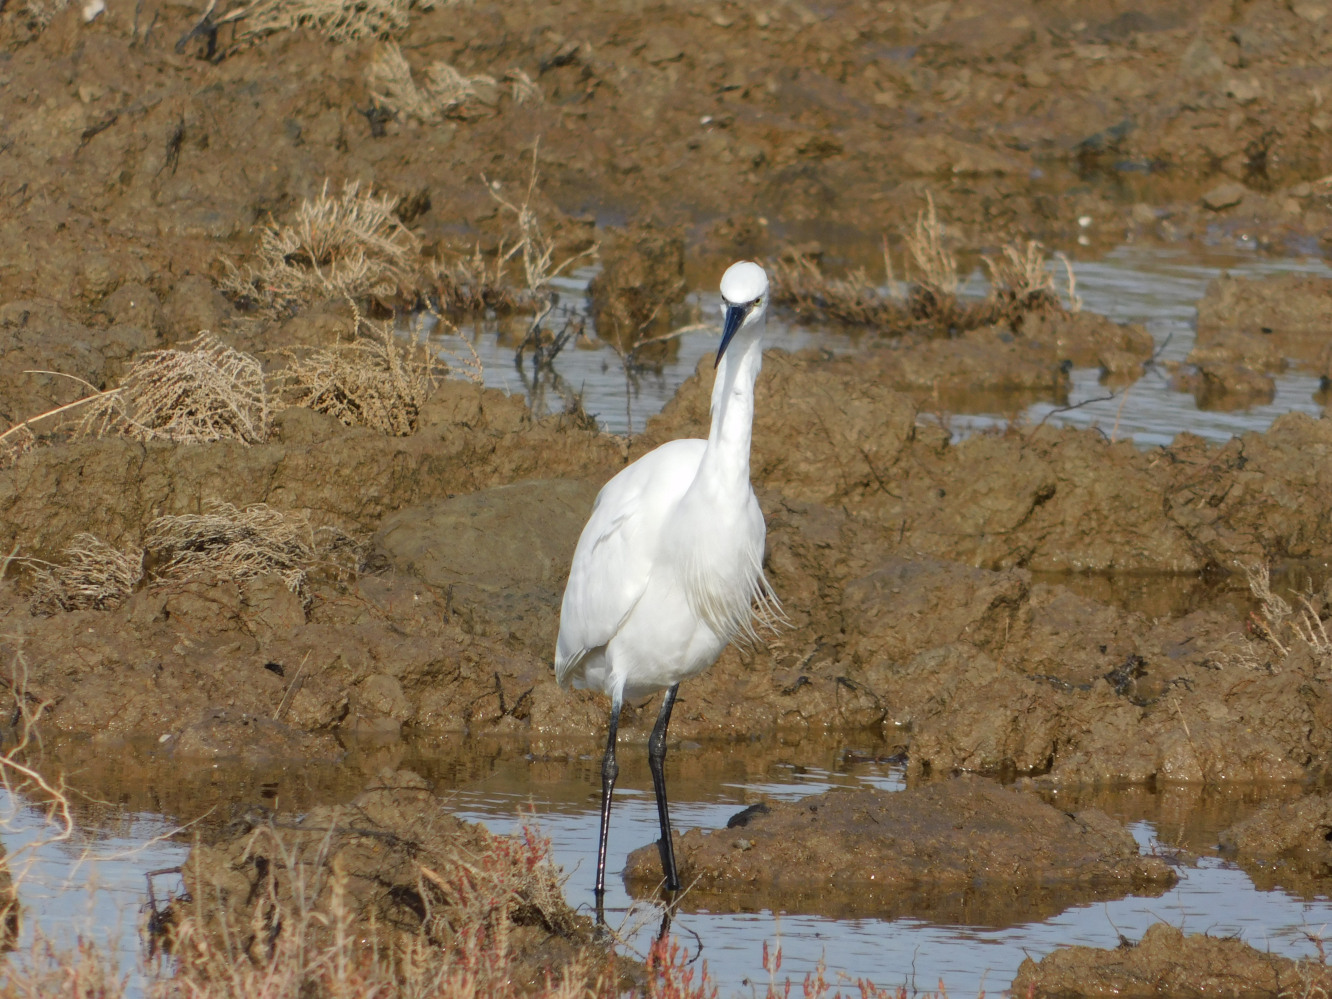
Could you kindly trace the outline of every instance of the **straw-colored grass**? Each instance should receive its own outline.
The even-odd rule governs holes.
[[[480,360],[468,341],[460,337],[428,338],[422,322],[416,322],[407,337],[400,336],[390,322],[377,324],[366,321],[354,304],[351,339],[302,351],[283,351],[288,366],[275,376],[286,402],[333,416],[348,426],[367,426],[389,435],[406,436],[416,431],[419,413],[442,379],[451,374],[480,384],[482,377]],[[436,317],[441,328],[452,330],[442,318]]]
[[[32,562],[34,571],[30,594],[30,602],[34,613],[55,613],[62,610],[111,609],[123,602],[143,577],[143,549],[133,545],[118,549],[88,533],[79,533],[67,546],[59,563]]]
[[[1251,594],[1259,601],[1259,611],[1250,614],[1250,629],[1284,658],[1297,648],[1305,647],[1320,665],[1332,665],[1332,639],[1322,614],[1323,599],[1311,591],[1293,594],[1294,604],[1271,589],[1270,571],[1264,563],[1242,565]]]
[[[1040,243],[1007,244],[997,258],[984,258],[990,277],[989,295],[982,301],[964,303],[958,299],[959,282],[956,258],[948,248],[932,197],[904,239],[907,262],[905,287],[897,281],[886,238],[884,246],[884,285],[879,285],[861,268],[840,279],[824,274],[817,260],[799,253],[789,253],[772,263],[774,301],[790,306],[802,317],[832,318],[848,324],[877,327],[880,332],[893,335],[914,331],[946,336],[1000,322],[1015,326],[1025,314],[1076,311],[1080,306],[1072,270],[1066,259],[1068,307],[1059,298]]]
[[[153,350],[138,357],[118,387],[89,398],[76,436],[115,434],[145,441],[157,440],[191,444],[233,439],[250,444],[265,442],[270,432],[271,408],[263,370],[257,358],[230,348],[205,331],[180,349]]]
[[[374,38],[385,38],[402,35],[408,29],[412,10],[429,11],[437,5],[436,0],[253,0],[232,9],[216,19],[215,24],[236,24],[236,44],[241,45],[251,44],[275,33],[303,28],[312,30],[335,42],[354,42]]]
[[[148,524],[142,548],[130,541],[119,549],[87,533],[77,535],[55,563],[17,555],[15,561],[33,570],[28,592],[32,612],[42,614],[85,609],[112,609],[122,603],[145,578],[145,554],[152,570],[147,586],[169,585],[204,575],[237,581],[277,574],[292,591],[308,597],[310,577],[318,575],[341,580],[354,576],[362,568],[368,545],[333,527],[314,528],[302,513],[280,511],[261,503],[241,509],[229,503],[213,503],[201,514],[159,516]]]
[[[239,266],[224,260],[227,273],[221,282],[222,290],[268,314],[282,314],[319,300],[346,298],[389,302],[407,290],[416,264],[418,246],[416,238],[394,215],[397,199],[362,192],[359,182],[348,182],[339,195],[330,195],[326,180],[319,196],[303,201],[291,223],[270,222],[262,227],[256,263]]]
[[[158,517],[147,526],[144,547],[155,557],[154,575],[160,580],[182,580],[208,573],[237,581],[271,574],[279,576],[293,592],[305,593],[310,570],[322,560],[314,529],[302,514],[281,512],[261,503],[240,509],[229,503],[217,503],[202,514]]]
[[[420,84],[414,80],[410,66],[397,43],[389,42],[380,46],[366,69],[367,85],[374,103],[397,116],[414,118],[426,124],[434,124],[446,118],[467,119],[493,113],[500,91],[499,82],[491,75],[466,76],[447,63],[437,61],[428,67]],[[531,100],[533,91],[539,96],[534,83],[523,74],[526,89],[521,89],[524,99]],[[515,98],[520,92],[519,82],[515,81]]]

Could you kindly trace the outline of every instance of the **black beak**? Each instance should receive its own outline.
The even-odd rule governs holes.
[[[723,328],[723,335],[713,367],[719,365],[721,359],[733,337],[740,327],[749,309],[746,305],[737,305],[726,303]]]

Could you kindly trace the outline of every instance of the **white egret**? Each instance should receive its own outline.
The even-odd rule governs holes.
[[[554,668],[560,686],[601,690],[611,697],[608,740],[602,766],[602,796],[596,883],[598,917],[604,892],[609,812],[615,779],[617,730],[623,702],[666,690],[648,745],[661,832],[659,847],[667,891],[680,888],[674,856],[664,778],[666,734],[679,683],[712,665],[729,642],[741,635],[754,636],[754,619],[767,622],[781,612],[762,572],[766,525],[750,483],[749,469],[755,381],[760,371],[768,289],[766,272],[753,262],[737,262],[721,278],[723,334],[716,358],[709,438],[676,440],[663,444],[614,476],[602,489],[577,545],[562,604]]]

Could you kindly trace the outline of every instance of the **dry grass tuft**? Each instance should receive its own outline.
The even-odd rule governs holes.
[[[231,10],[217,20],[218,24],[237,23],[237,44],[252,43],[275,33],[303,28],[311,29],[335,42],[350,42],[401,35],[407,30],[412,9],[429,11],[436,5],[434,0],[255,0]]]
[[[143,547],[130,543],[120,550],[88,534],[77,535],[65,550],[61,562],[53,563],[18,556],[15,560],[34,570],[28,590],[33,613],[48,614],[79,609],[113,609],[125,600],[143,580],[145,560],[152,566],[152,585],[178,583],[204,574],[237,581],[273,574],[279,576],[291,591],[307,596],[310,576],[318,574],[344,581],[362,570],[368,545],[333,527],[314,529],[302,513],[283,513],[262,503],[241,509],[226,503],[214,503],[204,514],[163,516],[149,523]]]
[[[158,517],[148,525],[144,546],[156,559],[155,577],[165,580],[181,580],[205,574],[238,580],[273,574],[280,576],[292,592],[305,593],[310,569],[324,561],[328,546],[321,546],[307,518],[298,513],[283,513],[261,503],[241,510],[229,503],[218,503],[203,514]]]
[[[433,124],[447,118],[468,119],[494,113],[501,87],[494,77],[484,74],[468,77],[444,62],[435,62],[426,71],[423,84],[415,83],[409,66],[397,43],[386,43],[379,48],[366,69],[367,84],[374,103],[397,116],[414,118],[426,124]],[[514,100],[531,100],[534,91],[538,100],[541,94],[525,73],[514,81]]]
[[[452,365],[439,359],[440,348],[427,339],[422,324],[416,324],[405,342],[389,323],[377,324],[368,323],[353,304],[353,340],[298,353],[284,350],[288,365],[277,377],[288,403],[332,415],[348,426],[366,426],[390,435],[405,436],[415,432],[420,411],[443,377],[452,372],[478,383],[482,380],[480,361],[467,341],[457,337],[462,349],[451,351]]]
[[[1295,648],[1306,647],[1319,664],[1325,666],[1332,664],[1332,639],[1327,630],[1327,625],[1319,610],[1323,601],[1311,591],[1294,595],[1295,605],[1271,590],[1270,572],[1266,564],[1242,565],[1251,594],[1259,601],[1259,611],[1250,615],[1250,627],[1254,633],[1278,652],[1283,659]]]
[[[262,368],[258,359],[228,347],[205,331],[181,349],[154,350],[138,357],[118,388],[88,398],[85,414],[76,435],[118,434],[142,441],[159,440],[191,444],[233,439],[250,444],[265,442],[270,432],[270,404]]]
[[[12,465],[24,454],[35,449],[39,444],[36,436],[25,422],[16,425],[0,435],[0,469],[6,468]]]
[[[77,534],[64,551],[62,563],[54,564],[31,562],[35,569],[30,595],[31,606],[34,613],[51,614],[61,611],[89,609],[112,609],[124,601],[143,577],[143,550],[131,544],[126,550],[117,549],[88,533]]]
[[[261,232],[258,265],[241,268],[224,260],[228,272],[220,284],[224,292],[255,304],[263,311],[274,315],[320,300],[335,298],[390,300],[403,293],[410,280],[418,247],[416,239],[394,215],[397,199],[361,192],[359,182],[349,182],[338,196],[329,195],[327,180],[317,198],[304,200],[291,224],[268,223]]]
[[[956,259],[947,248],[942,227],[931,197],[905,239],[908,280],[905,292],[897,282],[885,239],[884,258],[885,285],[879,288],[862,269],[841,278],[826,276],[814,258],[791,252],[772,264],[775,301],[792,307],[803,318],[829,317],[849,324],[873,326],[888,335],[916,332],[934,335],[951,335],[1002,321],[1015,328],[1023,316],[1030,313],[1054,313],[1079,310],[1074,276],[1067,259],[1069,309],[1059,298],[1040,243],[1008,244],[998,258],[984,258],[990,274],[990,292],[984,301],[963,304],[958,297],[959,281]]]
[[[941,310],[956,302],[958,283],[956,259],[944,244],[943,228],[939,223],[932,196],[927,196],[927,209],[919,213],[913,231],[907,236],[906,245],[917,274],[914,291],[921,301],[917,309],[929,309],[925,302],[934,302],[933,310]]]
[[[1063,305],[1056,292],[1053,276],[1046,266],[1043,246],[1038,242],[1028,241],[1022,249],[1013,244],[1005,245],[1001,257],[984,259],[990,273],[991,297],[997,304],[1005,317],[1014,320],[1026,313],[1055,313],[1063,311]]]
[[[772,263],[776,299],[793,307],[802,316],[825,315],[847,324],[892,327],[901,324],[905,314],[905,300],[899,295],[892,279],[891,261],[885,245],[884,257],[889,291],[887,295],[876,286],[863,269],[854,270],[844,279],[826,276],[813,258],[799,254],[791,254]]]

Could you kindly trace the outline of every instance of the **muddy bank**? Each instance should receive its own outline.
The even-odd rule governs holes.
[[[1326,794],[1314,793],[1289,801],[1267,803],[1254,814],[1220,833],[1219,846],[1225,856],[1232,857],[1261,889],[1279,888],[1306,897],[1325,895],[1332,870],[1332,802]]]
[[[232,822],[214,842],[196,844],[181,872],[190,900],[175,901],[160,918],[169,939],[191,942],[182,958],[187,971],[208,952],[207,940],[226,941],[232,956],[264,966],[330,947],[350,934],[373,937],[378,947],[425,945],[417,959],[434,961],[435,947],[445,961],[467,962],[479,983],[494,974],[531,989],[563,976],[568,968],[591,981],[606,972],[621,977],[621,989],[633,983],[633,964],[614,956],[595,940],[590,918],[576,914],[563,899],[558,870],[548,861],[548,846],[534,833],[498,838],[479,826],[452,818],[428,781],[411,772],[384,770],[346,805],[317,807],[300,815],[256,809]]]
[[[536,419],[522,399],[457,380],[442,384],[419,417],[421,430],[409,437],[390,437],[366,427],[346,427],[331,417],[296,407],[277,414],[271,442],[254,446],[226,441],[189,447],[165,442],[139,442],[117,438],[79,441],[55,448],[39,448],[0,474],[0,546],[20,544],[25,553],[51,558],[77,533],[89,532],[110,543],[141,542],[144,527],[156,516],[199,512],[216,501],[244,506],[262,501],[282,510],[305,510],[316,525],[333,525],[352,533],[372,533],[387,514],[417,503],[525,479],[576,475],[605,480],[623,464],[621,443],[563,415]]]
[[[1231,568],[1237,560],[1324,559],[1332,553],[1319,526],[1329,516],[1327,463],[1307,460],[1332,446],[1332,423],[1293,413],[1279,418],[1265,434],[1248,433],[1217,448],[1183,433],[1168,447],[1141,452],[1128,443],[1108,441],[1103,433],[1041,426],[973,436],[955,444],[906,399],[884,386],[893,351],[849,358],[796,357],[769,351],[759,383],[752,464],[755,482],[788,500],[842,506],[892,538],[894,548],[996,569],[1017,566],[1039,571],[1195,572],[1209,566]],[[631,456],[676,436],[706,436],[711,375],[702,369],[648,425]]]
[[[1032,569],[1191,572],[1207,567],[1326,556],[1326,462],[1309,461],[1332,444],[1328,422],[1295,415],[1217,448],[1188,437],[1145,454],[1094,432],[1035,428],[953,442],[904,395],[882,385],[877,363],[771,354],[761,380],[752,469],[769,525],[768,570],[791,624],[758,647],[729,649],[714,668],[682,690],[671,732],[683,740],[867,731],[908,752],[914,773],[1022,771],[1065,783],[1093,780],[1293,780],[1321,774],[1332,760],[1326,654],[1278,620],[1269,638],[1251,629],[1245,604],[1226,603],[1162,621],[1033,577]],[[63,732],[161,740],[182,758],[266,760],[335,757],[348,733],[508,733],[566,753],[605,723],[596,697],[558,692],[549,669],[564,573],[597,489],[626,459],[621,443],[568,416],[534,420],[520,401],[451,381],[424,407],[416,433],[395,438],[296,408],[279,414],[271,443],[178,445],[110,439],[34,449],[0,472],[6,544],[50,560],[81,529],[119,545],[148,543],[147,573],[118,606],[32,617],[25,592],[35,567],[14,563],[3,612],[6,662],[22,653],[33,694],[51,702],[50,723]],[[277,576],[167,575],[144,531],[159,513],[190,513],[222,500],[268,503],[365,538],[363,559],[343,577],[317,572],[295,589]],[[707,375],[694,378],[628,453],[632,458],[660,439],[704,432]],[[626,733],[651,721],[652,700],[625,708]]]
[[[1220,995],[1251,997],[1273,997],[1315,993],[1327,987],[1329,973],[1324,963],[1313,961],[1297,961],[1261,952],[1237,939],[1216,938],[1200,934],[1187,935],[1169,924],[1159,923],[1149,928],[1141,941],[1110,950],[1074,946],[1055,951],[1038,962],[1026,959],[1011,986],[1012,994],[1042,997],[1196,997]]]
[[[960,778],[898,792],[836,790],[791,802],[756,803],[732,818],[725,828],[706,833],[695,828],[677,837],[676,855],[683,884],[691,887],[684,904],[728,908],[761,905],[841,917],[913,917],[974,925],[1041,919],[1086,900],[1118,898],[1131,892],[1160,894],[1177,879],[1163,860],[1141,857],[1130,833],[1095,809],[1070,816],[1033,797],[978,778]],[[661,878],[656,843],[631,853],[625,877],[635,892],[649,891]]]
[[[1332,359],[1327,348],[1326,331],[1332,323],[1332,280],[1304,275],[1280,275],[1253,280],[1225,275],[1210,284],[1198,306],[1197,340],[1200,349],[1227,349],[1260,367],[1273,367],[1276,359],[1285,358],[1321,374],[1327,374]]]
[[[1100,2],[1071,13],[1020,0],[999,7],[941,6],[924,12],[849,1],[827,7],[607,10],[590,3],[554,11],[539,3],[402,9],[386,32],[400,45],[417,101],[383,84],[387,56],[372,30],[359,40],[331,42],[309,28],[248,36],[247,19],[196,34],[199,12],[167,4],[111,5],[89,25],[69,6],[40,31],[47,5],[16,4],[0,22],[9,96],[0,184],[8,192],[0,302],[47,295],[92,313],[122,285],[143,285],[164,302],[182,279],[213,272],[219,252],[240,259],[254,224],[317,192],[326,177],[373,184],[410,203],[409,221],[429,254],[479,233],[493,242],[497,207],[480,175],[520,197],[530,165],[518,152],[539,143],[547,211],[616,223],[632,216],[686,226],[725,254],[763,252],[808,233],[868,232],[864,254],[876,257],[879,231],[903,231],[932,191],[964,247],[988,246],[1016,230],[1068,245],[1204,236],[1264,243],[1317,242],[1332,223],[1325,192],[1327,116],[1315,96],[1327,82],[1327,23],[1322,5],[1178,3],[1138,10]],[[432,109],[425,84],[441,65],[460,75],[466,97]]]

